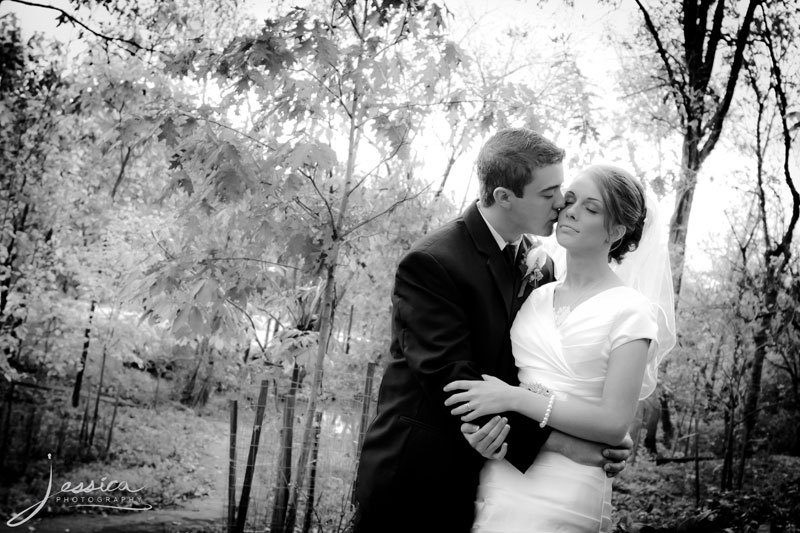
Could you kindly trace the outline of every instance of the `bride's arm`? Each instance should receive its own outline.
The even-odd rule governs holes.
[[[548,425],[562,432],[587,440],[606,443],[615,446],[622,443],[634,418],[647,360],[648,340],[638,339],[619,346],[610,353],[602,399],[598,404],[571,397],[565,401],[555,400],[547,421]],[[461,389],[464,391],[450,396],[445,405],[462,404],[451,411],[455,415],[463,415],[461,420],[468,422],[484,415],[513,410],[537,421],[544,420],[551,396],[535,393],[521,387],[511,386],[495,378],[484,377],[485,381],[456,381],[444,387],[446,391]]]

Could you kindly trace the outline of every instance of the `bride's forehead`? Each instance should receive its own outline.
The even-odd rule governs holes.
[[[597,181],[588,173],[580,173],[571,180],[566,189],[566,192],[570,192],[578,196],[597,196],[600,191]]]

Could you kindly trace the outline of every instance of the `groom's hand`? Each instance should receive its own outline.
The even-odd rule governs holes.
[[[632,451],[633,443],[630,434],[626,434],[625,438],[621,444],[617,447],[603,449],[603,454],[604,460],[603,467],[606,472],[608,477],[614,477],[626,467],[626,462]]]
[[[505,417],[495,416],[492,419],[481,427],[468,423],[462,424],[461,429],[462,433],[472,447],[484,457],[488,459],[495,459],[499,460],[504,458],[506,454],[508,445],[504,442],[509,432],[510,428]]]
[[[608,477],[614,477],[625,468],[627,459],[630,455],[633,442],[628,434],[625,439],[618,447],[610,448],[605,444],[585,440],[553,430],[542,449],[557,452],[580,464],[602,467]]]

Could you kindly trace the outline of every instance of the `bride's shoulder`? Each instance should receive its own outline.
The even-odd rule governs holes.
[[[634,312],[640,311],[645,313],[650,307],[650,302],[641,292],[634,288],[622,285],[618,289],[619,293],[617,297],[621,311]]]

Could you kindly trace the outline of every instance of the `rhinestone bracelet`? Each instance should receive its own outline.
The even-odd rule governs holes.
[[[541,395],[550,396],[554,395],[553,391],[539,382],[534,382],[530,383],[522,383],[519,385],[533,393]]]

